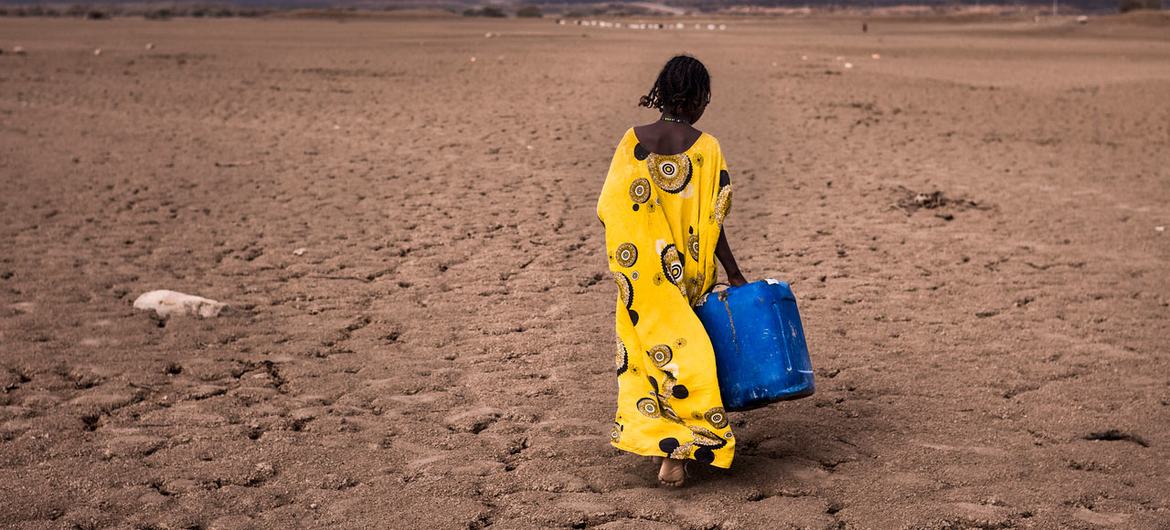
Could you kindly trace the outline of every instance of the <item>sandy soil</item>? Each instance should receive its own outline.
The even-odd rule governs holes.
[[[855,21],[732,22],[727,32],[645,32],[557,26],[548,21],[380,21],[178,20],[167,22],[0,19],[0,340],[0,526],[7,528],[496,528],[715,529],[798,528],[1166,528],[1170,523],[1170,235],[1155,228],[1170,225],[1170,39],[1165,29],[1104,22],[1076,25],[872,23],[864,36]],[[740,449],[731,471],[695,468],[692,486],[679,491],[657,488],[652,463],[608,447],[613,409],[612,283],[606,280],[602,233],[593,208],[612,150],[625,128],[653,117],[633,106],[669,53],[697,53],[713,70],[715,97],[701,126],[722,140],[738,192],[727,230],[747,275],[789,280],[799,296],[819,381],[816,396],[735,416]],[[130,307],[136,295],[161,287],[228,301],[236,310],[219,319],[155,319]],[[919,205],[913,195],[937,191],[947,200]]]

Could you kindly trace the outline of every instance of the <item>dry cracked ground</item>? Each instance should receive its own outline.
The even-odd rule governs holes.
[[[727,20],[727,31],[639,32],[510,20],[61,20],[0,18],[0,477],[0,526],[16,529],[450,528],[751,529],[1165,528],[1170,525],[1170,233],[1170,37],[1157,20],[1095,18],[1087,25],[1045,21],[870,21],[868,34],[851,19]],[[736,415],[739,451],[731,471],[694,468],[690,487],[659,489],[651,462],[611,449],[613,298],[594,204],[614,145],[626,128],[655,117],[634,105],[670,54],[686,51],[709,64],[715,99],[700,126],[722,140],[738,191],[727,231],[748,276],[789,280],[799,297],[818,379],[815,397]],[[130,306],[137,295],[161,287],[227,301],[231,313],[216,319],[155,318]]]

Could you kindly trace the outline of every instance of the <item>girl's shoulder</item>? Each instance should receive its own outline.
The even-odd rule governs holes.
[[[702,153],[704,157],[722,158],[722,153],[719,140],[713,135],[703,131],[701,135],[690,150],[697,153]]]
[[[636,135],[634,126],[629,126],[623,134],[618,144],[624,144],[632,140],[636,141]]]
[[[713,135],[704,131],[699,131],[699,137],[687,148],[682,152],[692,156],[711,157],[722,158],[721,146],[719,140]],[[635,127],[629,127],[622,136],[616,147],[615,157],[625,153],[638,160],[642,160],[650,153],[641,144]]]
[[[706,146],[718,150],[720,146],[719,140],[713,135],[705,131],[701,133],[699,142],[706,141]]]

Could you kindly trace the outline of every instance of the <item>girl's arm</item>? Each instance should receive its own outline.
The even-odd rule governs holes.
[[[726,273],[728,282],[731,286],[738,286],[748,283],[740,271],[726,238],[725,231],[721,231],[715,250],[715,254]]]

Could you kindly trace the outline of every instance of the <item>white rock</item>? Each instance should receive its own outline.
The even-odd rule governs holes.
[[[25,48],[22,46],[17,45],[19,46],[14,46],[12,50],[14,54],[21,55],[25,54],[26,52]]]
[[[1076,21],[1080,24],[1087,24],[1088,20],[1088,16],[1083,15],[1076,17]]]
[[[294,256],[302,256],[306,253],[307,249],[303,247],[296,249],[292,252]]]
[[[849,69],[853,68],[853,64],[848,62],[847,62],[843,64],[844,68]]]
[[[102,54],[102,50],[101,48],[97,48],[93,51],[93,55],[98,56],[99,56]]]
[[[881,58],[880,54],[875,53],[871,55],[871,58],[875,60],[879,60]]]
[[[135,300],[133,305],[136,309],[153,311],[160,317],[165,318],[175,315],[185,315],[198,316],[204,318],[210,318],[219,316],[223,310],[227,308],[226,304],[209,299],[168,290],[156,290],[142,294]]]
[[[148,43],[145,45],[145,49],[148,50],[152,50],[155,48],[155,44],[153,43]]]
[[[1156,232],[1165,232],[1166,229],[1165,226],[1156,226],[1155,229]]]

